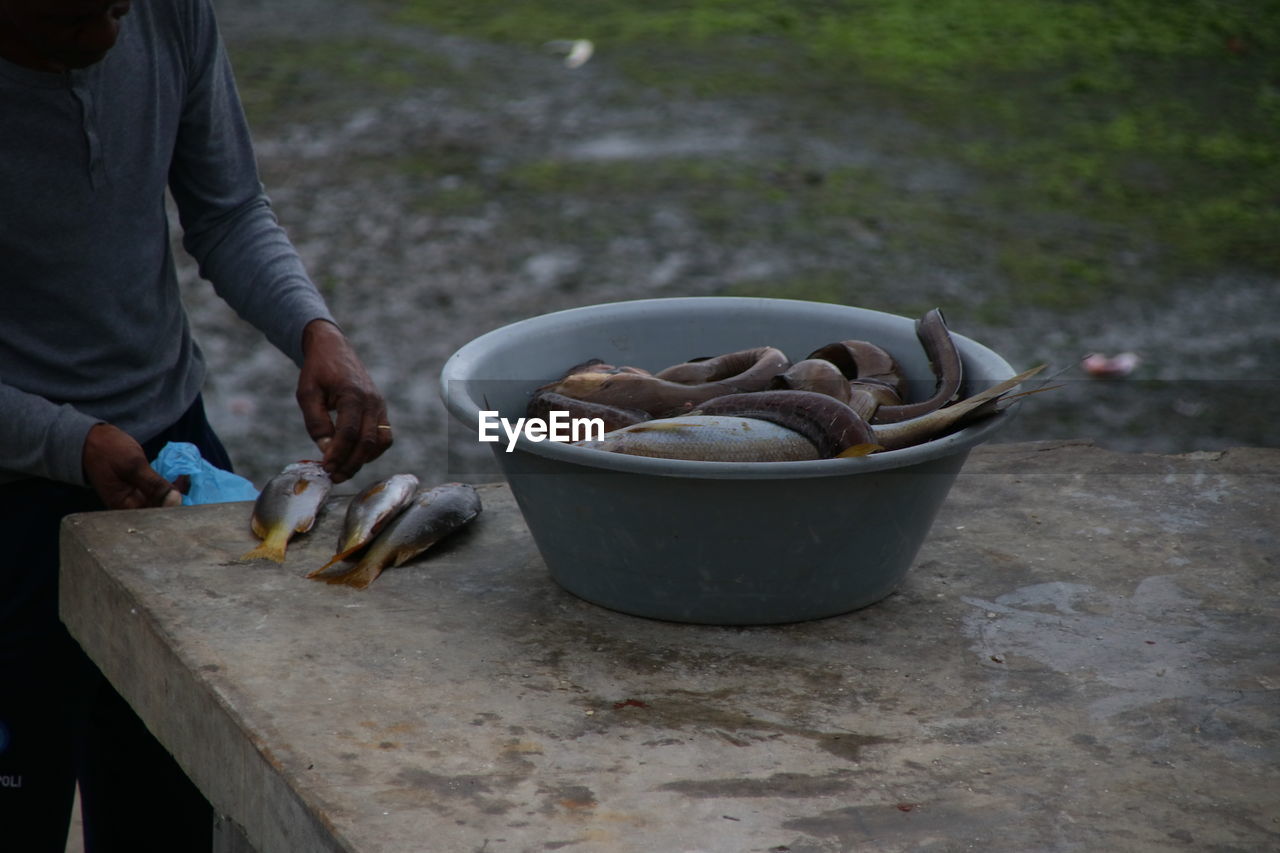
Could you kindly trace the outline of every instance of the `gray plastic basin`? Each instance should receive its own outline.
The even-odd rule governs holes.
[[[521,437],[510,453],[505,439],[490,446],[553,579],[571,593],[598,605],[638,616],[684,622],[729,625],[784,623],[832,616],[872,604],[892,592],[907,573],[969,451],[1004,425],[1007,413],[922,445],[861,458],[777,463],[698,462],[626,456]],[[695,297],[608,303],[542,315],[499,328],[464,345],[444,364],[440,389],[451,414],[477,436],[480,410],[495,410],[513,421],[523,415],[531,390],[590,358],[655,370],[690,359],[772,344],[796,361],[824,344],[846,339],[870,340],[894,354],[911,380],[912,400],[931,395],[935,380],[914,331],[914,319],[854,307],[790,300],[725,297]],[[1011,366],[991,349],[955,334],[965,371],[967,395],[1014,375]]]

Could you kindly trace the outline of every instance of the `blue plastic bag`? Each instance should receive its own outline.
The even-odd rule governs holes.
[[[202,457],[194,444],[183,442],[170,442],[163,447],[152,466],[156,472],[172,482],[181,475],[187,474],[191,485],[182,500],[182,505],[192,505],[253,500],[257,499],[258,491],[252,482],[236,474],[217,468]]]

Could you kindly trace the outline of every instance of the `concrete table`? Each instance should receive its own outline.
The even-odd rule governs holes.
[[[790,626],[743,629],[667,624],[613,613],[576,599],[550,582],[505,486],[482,486],[486,511],[472,528],[361,592],[303,579],[335,545],[344,499],[333,500],[315,531],[294,540],[285,565],[234,562],[251,544],[248,504],[81,515],[64,527],[62,615],[74,634],[216,806],[260,851],[585,851],[1256,850],[1280,848],[1279,450],[1254,449],[1171,457],[1115,454],[1072,444],[1014,444],[975,451],[902,589],[878,605],[845,616]]]

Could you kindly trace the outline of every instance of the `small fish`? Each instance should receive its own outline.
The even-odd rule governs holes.
[[[346,559],[372,540],[396,515],[406,507],[416,494],[419,484],[418,478],[412,474],[396,474],[369,486],[351,500],[347,507],[342,534],[339,538],[335,555],[324,565],[308,573],[307,577],[314,577],[339,562]]]
[[[763,462],[814,460],[822,458],[814,444],[796,431],[759,418],[715,415],[688,415],[647,421],[607,433],[602,439],[576,442],[577,446],[628,455],[700,461]]]
[[[241,556],[240,560],[267,559],[283,563],[288,542],[295,533],[305,533],[312,528],[318,512],[329,492],[332,484],[329,475],[318,461],[303,460],[288,465],[267,483],[255,502],[251,520],[251,527],[255,535],[263,540],[260,545]]]
[[[397,515],[373,541],[355,568],[345,573],[316,576],[329,583],[342,584],[364,589],[389,566],[398,567],[417,556],[451,533],[466,525],[481,512],[481,500],[473,486],[462,483],[449,483],[419,491],[407,508]]]

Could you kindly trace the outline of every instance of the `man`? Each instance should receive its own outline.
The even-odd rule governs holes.
[[[208,850],[211,816],[204,801],[70,638],[57,618],[57,527],[64,514],[92,509],[154,507],[179,502],[175,489],[149,465],[166,441],[191,441],[215,465],[230,468],[225,452],[205,419],[199,395],[205,368],[179,297],[164,206],[166,186],[177,204],[187,249],[220,295],[300,366],[297,396],[306,428],[336,483],[349,478],[392,443],[385,403],[304,271],[262,192],[242,111],[208,0],[0,0],[0,850],[62,851],[77,777],[83,799],[87,850]]]

